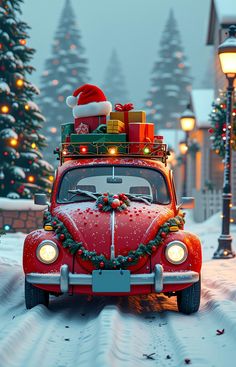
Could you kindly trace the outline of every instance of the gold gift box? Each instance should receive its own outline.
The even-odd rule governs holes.
[[[107,123],[107,133],[114,133],[116,134],[121,133],[125,131],[125,123],[119,120],[108,120]]]
[[[123,111],[121,112],[117,111],[115,112],[111,112],[110,116],[111,120],[119,120],[126,123],[126,124],[130,122],[146,122],[146,112],[144,111]]]

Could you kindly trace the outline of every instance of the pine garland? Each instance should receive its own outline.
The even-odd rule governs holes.
[[[212,149],[223,158],[225,157],[225,149],[226,127],[226,93],[221,93],[219,98],[217,98],[215,102],[213,102],[212,106],[212,110],[210,116],[211,128],[208,130],[211,135],[210,140],[211,138],[212,144]],[[233,106],[233,110],[232,115],[233,113],[232,139],[231,146],[233,150],[236,150],[236,100]]]
[[[63,223],[56,217],[52,217],[50,212],[48,210],[44,215],[44,225],[51,225],[53,229],[57,235],[57,238],[61,241],[64,248],[68,248],[69,252],[73,255],[76,254],[84,261],[90,261],[96,269],[123,269],[138,263],[139,259],[146,255],[150,256],[157,251],[158,247],[162,245],[166,237],[170,232],[174,232],[182,229],[185,222],[184,218],[184,214],[179,215],[166,221],[159,229],[154,239],[150,241],[146,244],[139,244],[138,249],[129,251],[127,256],[118,255],[117,257],[112,259],[108,259],[102,254],[98,255],[96,251],[90,251],[85,249],[82,242],[77,242],[73,240],[73,238]]]

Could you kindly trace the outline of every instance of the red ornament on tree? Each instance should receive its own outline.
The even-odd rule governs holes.
[[[59,239],[62,241],[66,240],[65,239],[65,235],[64,234],[60,234]]]
[[[105,264],[103,261],[101,262],[100,262],[99,266],[100,268],[104,268]]]

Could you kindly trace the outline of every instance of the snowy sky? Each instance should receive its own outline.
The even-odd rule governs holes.
[[[173,8],[181,34],[183,44],[192,68],[192,72],[195,82],[195,86],[199,87],[205,75],[211,52],[211,47],[205,46],[209,13],[210,0],[121,0],[117,1],[111,0],[71,0],[76,13],[82,36],[83,45],[86,50],[86,55],[89,61],[91,83],[101,86],[104,77],[104,73],[113,47],[117,49],[123,68],[131,101],[135,103],[136,108],[140,108],[150,85],[150,75],[154,62],[157,58],[160,37],[167,19],[170,8]],[[40,88],[39,79],[44,67],[44,62],[51,52],[51,46],[62,8],[66,0],[25,0],[23,7],[23,18],[32,28],[30,32],[31,38],[30,45],[37,50],[32,63],[38,70],[30,77]],[[75,88],[78,87],[75,79]]]

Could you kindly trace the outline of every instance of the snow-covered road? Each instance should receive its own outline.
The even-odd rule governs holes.
[[[152,366],[175,367],[190,364],[197,367],[205,366],[210,367],[234,367],[236,363],[236,260],[210,260],[217,243],[220,225],[220,219],[218,214],[203,224],[194,224],[190,218],[187,228],[199,234],[203,242],[204,258],[202,299],[200,311],[196,314],[186,317],[177,312],[175,299],[155,295],[136,297],[97,297],[89,298],[82,296],[52,298],[49,310],[42,305],[26,312],[24,302],[23,287],[24,279],[21,267],[21,255],[24,236],[21,234],[2,236],[0,242],[0,367],[134,367]],[[225,330],[222,335],[216,335],[216,329]],[[232,226],[232,233],[236,235],[236,226]]]

